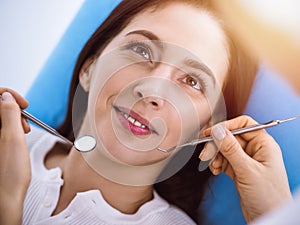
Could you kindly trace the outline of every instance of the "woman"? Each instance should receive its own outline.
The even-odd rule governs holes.
[[[197,172],[199,149],[192,155],[190,150],[167,154],[157,151],[157,147],[168,148],[199,136],[207,128],[224,117],[225,112],[222,104],[222,89],[226,105],[228,120],[241,114],[249,94],[256,70],[256,65],[234,44],[225,25],[217,18],[210,1],[149,1],[123,1],[111,14],[85,45],[78,59],[72,81],[67,118],[58,131],[72,140],[77,136],[89,134],[95,136],[98,142],[96,149],[88,153],[81,153],[67,147],[42,131],[35,131],[29,136],[28,145],[31,157],[31,170],[21,123],[16,118],[20,117],[18,107],[6,89],[1,89],[1,153],[1,223],[9,219],[19,223],[23,214],[23,224],[47,223],[114,224],[122,223],[165,224],[189,224],[194,223],[180,209],[198,222],[197,208],[201,199],[203,188],[209,174]],[[221,152],[231,165],[221,168],[228,163],[219,155],[210,167],[216,174],[223,170],[238,181],[243,181],[245,168],[237,173],[229,155],[226,143],[232,143],[235,139],[226,133],[222,126],[217,126],[212,133]],[[263,149],[278,148],[274,141],[263,131],[237,137],[241,145],[228,145],[241,152],[242,147],[255,160],[255,156],[265,157]],[[267,202],[257,211],[252,209],[257,202],[248,201],[249,191],[237,182],[237,186],[240,193],[245,216],[248,221],[278,203]],[[290,197],[285,173],[280,153],[270,158],[282,165],[277,171],[282,175],[281,191],[274,190],[274,195],[280,194],[277,201]],[[254,123],[250,118],[242,117],[226,122],[228,130]],[[21,108],[26,108],[26,101],[14,92],[7,90],[13,94]],[[211,149],[211,145],[207,145],[202,153],[201,158]],[[15,168],[13,164],[15,156],[22,159]],[[158,194],[179,208],[168,205]],[[272,165],[263,176],[272,175]],[[253,172],[250,181],[257,180],[257,174]],[[9,213],[13,212],[16,216],[7,218],[5,212]],[[269,141],[260,146],[256,144],[265,139]],[[9,170],[9,180],[4,174]],[[22,125],[27,132],[27,125]],[[248,208],[243,206],[249,202]],[[220,144],[223,139],[225,144]],[[247,185],[253,185],[247,181]],[[24,209],[22,207],[25,198]]]

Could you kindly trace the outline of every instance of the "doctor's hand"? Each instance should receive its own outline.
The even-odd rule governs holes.
[[[271,136],[264,130],[260,130],[246,133],[239,135],[233,136],[229,130],[237,129],[258,123],[248,116],[242,116],[217,125],[205,131],[205,135],[212,134],[214,142],[219,151],[216,157],[211,163],[209,167],[213,174],[217,175],[224,171],[235,183],[240,199],[242,210],[246,221],[249,222],[251,221],[287,200],[292,199],[287,176],[281,153],[281,149]],[[200,158],[209,152],[204,153],[208,148],[200,154]]]
[[[26,144],[24,132],[29,132],[30,128],[27,122],[21,118],[20,108],[24,109],[28,106],[28,102],[25,99],[15,92],[9,89],[0,88],[0,168],[0,224],[21,224],[22,218],[22,212],[23,204],[30,181],[31,175],[30,163],[28,150]]]

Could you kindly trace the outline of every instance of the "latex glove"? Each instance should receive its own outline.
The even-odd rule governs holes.
[[[288,180],[280,148],[273,138],[264,130],[254,131],[235,136],[232,135],[229,130],[241,128],[258,123],[248,116],[242,116],[217,125],[205,131],[206,136],[211,133],[215,144],[218,148],[219,152],[215,158],[211,163],[209,167],[213,174],[217,175],[223,171],[234,181],[240,198],[242,210],[246,221],[249,222],[272,209],[287,200],[293,199],[289,187]],[[205,148],[199,157],[202,158],[206,155],[214,155],[210,152],[209,154]]]
[[[30,128],[27,122],[23,119],[21,119],[20,108],[25,108],[28,106],[28,102],[17,93],[9,89],[0,88],[0,92],[1,96],[0,101],[0,159],[0,224],[22,224],[22,214],[23,204],[31,178],[31,170],[28,150],[26,144],[24,132],[29,132]]]

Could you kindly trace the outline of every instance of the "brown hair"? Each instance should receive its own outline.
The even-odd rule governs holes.
[[[112,12],[109,16],[94,33],[85,45],[79,56],[74,70],[70,89],[68,107],[66,118],[58,130],[63,135],[74,141],[74,136],[72,126],[72,110],[74,95],[79,83],[79,73],[87,59],[95,57],[100,54],[110,41],[124,29],[136,15],[148,9],[161,7],[168,3],[179,2],[183,2],[208,11],[218,19],[211,0],[139,0],[123,0]],[[185,212],[198,223],[201,216],[198,208],[202,198],[205,189],[205,185],[210,175],[209,170],[199,173],[198,168],[199,160],[198,156],[203,146],[198,146],[184,167],[177,173],[168,179],[154,185],[157,192],[168,201],[185,211]],[[248,100],[257,69],[257,64],[249,57],[232,37],[225,24],[220,23],[227,37],[227,42],[230,54],[230,60],[227,79],[223,87],[223,91],[227,112],[228,119],[242,114]],[[184,151],[180,151],[170,164],[176,163],[176,158],[187,157]]]

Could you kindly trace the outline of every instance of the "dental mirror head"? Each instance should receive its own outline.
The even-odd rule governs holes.
[[[75,149],[81,152],[88,152],[93,150],[96,146],[96,139],[93,137],[89,135],[85,135],[80,137],[76,139],[75,138],[74,145]]]

